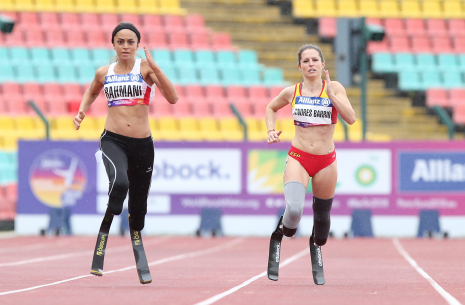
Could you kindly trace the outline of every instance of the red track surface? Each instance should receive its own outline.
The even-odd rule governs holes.
[[[269,240],[265,238],[248,238],[244,239],[226,238],[207,239],[168,237],[144,237],[144,244],[149,263],[158,261],[150,267],[153,279],[152,284],[140,285],[135,269],[104,274],[103,277],[88,276],[96,237],[71,237],[59,238],[16,237],[0,240],[0,304],[65,304],[69,305],[86,304],[196,304],[237,286],[266,270]],[[331,240],[323,248],[326,282],[325,286],[315,286],[312,280],[310,258],[307,254],[281,268],[279,281],[275,282],[269,280],[264,276],[244,287],[218,300],[213,304],[251,304],[255,305],[276,304],[449,304],[401,255],[391,239],[349,239],[345,240]],[[461,304],[465,304],[465,240],[416,240],[400,240],[401,245],[426,273]],[[129,238],[110,236],[107,247],[104,272],[135,266]],[[281,254],[281,263],[290,257],[308,248],[308,238],[284,239]],[[3,294],[7,292],[53,283],[85,275],[79,279],[17,293]],[[212,248],[212,251],[195,252]],[[170,257],[171,261],[159,261]]]

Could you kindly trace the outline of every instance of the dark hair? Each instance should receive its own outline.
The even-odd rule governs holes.
[[[323,54],[320,48],[317,46],[310,44],[305,44],[307,45],[303,45],[299,50],[297,54],[298,56],[298,63],[300,66],[301,55],[305,50],[310,49],[316,50],[318,52],[322,62],[325,62]]]
[[[134,32],[136,35],[138,39],[138,42],[136,43],[140,43],[141,37],[140,33],[137,29],[132,23],[126,22],[120,22],[115,28],[112,33],[112,37],[111,41],[112,45],[114,42],[114,38],[117,32],[118,32],[123,29],[128,29]]]

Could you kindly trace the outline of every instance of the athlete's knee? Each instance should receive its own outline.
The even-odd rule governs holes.
[[[136,216],[130,215],[129,218],[129,227],[136,231],[140,231],[144,228],[145,224],[145,215],[141,216]]]
[[[329,234],[330,226],[330,213],[332,205],[333,198],[329,199],[322,199],[315,197],[313,199],[314,225],[314,240],[317,245],[321,246],[325,244],[327,240]]]
[[[305,198],[306,188],[302,183],[294,181],[285,184],[284,189],[286,204],[286,208],[283,219],[283,226],[287,229],[283,230],[291,229],[290,234],[294,233],[299,223],[302,216]],[[287,234],[284,235],[288,236]]]
[[[114,196],[110,195],[109,198],[108,204],[107,211],[114,215],[119,215],[122,213],[124,200],[125,200],[125,197]]]
[[[110,185],[110,196],[112,195],[121,197],[124,193],[124,197],[128,192],[129,186],[129,180],[126,178],[118,178],[120,179],[116,179],[113,185]]]

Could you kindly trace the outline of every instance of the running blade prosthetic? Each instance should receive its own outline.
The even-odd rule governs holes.
[[[137,271],[139,277],[140,283],[145,284],[151,283],[152,280],[147,260],[142,241],[141,231],[135,231],[130,227],[130,232],[133,250],[135,258]]]
[[[309,242],[310,246],[310,253],[312,264],[312,271],[314,282],[317,285],[324,285],[325,283],[324,273],[323,268],[323,263],[322,256],[321,247],[314,244],[313,235],[310,238]]]
[[[268,263],[268,267],[267,272],[269,280],[278,281],[279,266],[280,258],[281,242],[283,237],[282,226],[282,221],[283,217],[282,215],[275,231],[272,234],[270,240],[269,254]]]
[[[98,237],[93,255],[93,259],[91,269],[91,274],[98,276],[103,276],[103,270],[105,251],[109,232],[111,224],[113,219],[113,215],[109,213],[106,213],[103,219],[99,232]]]

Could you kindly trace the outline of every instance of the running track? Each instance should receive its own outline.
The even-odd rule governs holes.
[[[283,239],[281,258],[280,280],[276,282],[268,280],[265,273],[267,262],[269,240],[265,238],[215,238],[201,239],[185,237],[144,237],[144,243],[153,279],[151,284],[143,285],[139,283],[129,238],[110,236],[107,247],[103,277],[90,276],[89,272],[96,237],[64,237],[58,238],[14,237],[0,238],[0,304],[43,304],[47,305],[108,304],[199,304],[251,304],[255,305],[282,304],[419,304],[465,304],[465,240],[389,239],[364,239],[330,240],[322,249],[325,269],[326,283],[323,287],[313,284],[307,238]]]

